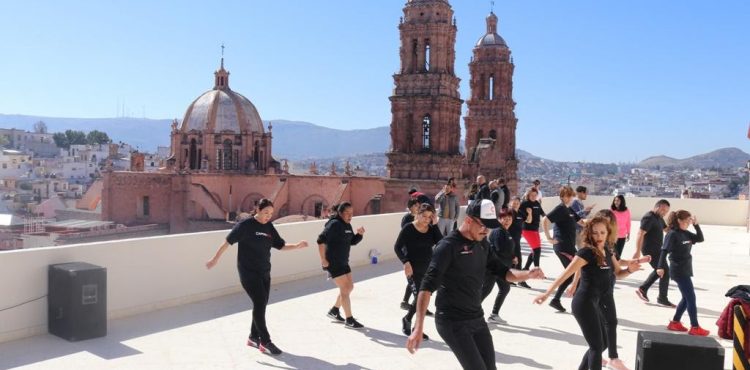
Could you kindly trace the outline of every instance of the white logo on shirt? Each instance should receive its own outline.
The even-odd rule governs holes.
[[[255,235],[258,236],[262,236],[268,238],[270,238],[270,235],[267,234],[262,232],[257,232],[256,230]]]
[[[345,233],[351,234],[354,233],[350,230],[345,230]]]

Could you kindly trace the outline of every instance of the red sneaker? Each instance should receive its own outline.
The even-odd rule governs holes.
[[[706,336],[710,334],[709,330],[704,329],[699,326],[694,326],[693,328],[692,326],[688,333],[689,335],[702,336]]]
[[[689,330],[678,321],[670,321],[670,322],[667,327],[667,329],[673,331],[686,332]]]

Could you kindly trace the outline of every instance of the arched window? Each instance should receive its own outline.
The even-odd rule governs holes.
[[[198,167],[198,163],[200,159],[199,158],[197,152],[197,143],[195,138],[194,138],[190,140],[189,155],[189,167],[191,170],[199,168]]]
[[[423,138],[422,142],[423,150],[428,151],[430,150],[431,123],[431,119],[429,114],[428,114],[423,117],[422,127],[423,129]]]
[[[418,43],[416,39],[412,40],[412,52],[411,69],[412,71],[416,71],[417,66],[418,52]]]
[[[222,165],[225,170],[233,169],[233,158],[232,141],[228,139],[225,139],[222,146],[223,152]]]
[[[424,71],[429,72],[430,70],[431,49],[430,44],[430,40],[426,38],[425,43],[425,47],[424,62],[425,60],[424,67]]]
[[[492,129],[489,133],[489,137],[493,139],[497,139],[497,137],[496,130]]]
[[[489,100],[494,100],[494,90],[495,86],[494,75],[490,75],[488,87],[489,87],[488,94],[488,96],[487,94]]]

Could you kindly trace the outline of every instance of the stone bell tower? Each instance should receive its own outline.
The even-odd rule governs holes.
[[[450,177],[459,178],[464,157],[459,153],[461,101],[458,88],[460,79],[454,74],[456,26],[452,9],[447,0],[408,0],[403,10],[404,14],[399,25],[401,45],[400,50],[401,65],[398,73],[394,75],[395,86],[390,100],[392,108],[391,137],[392,145],[388,154],[388,176],[393,179],[444,180]]]

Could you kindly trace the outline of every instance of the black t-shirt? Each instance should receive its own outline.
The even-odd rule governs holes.
[[[525,218],[519,212],[513,211],[513,221],[509,229],[509,231],[513,238],[520,239],[522,232]]]
[[[515,243],[512,236],[508,230],[506,230],[502,227],[492,230],[489,236],[489,241],[493,252],[504,265],[511,267],[514,255]]]
[[[414,216],[410,213],[412,212],[407,212],[403,217],[401,221],[401,226],[402,228],[406,225],[414,221]]]
[[[271,248],[282,249],[286,243],[280,236],[271,222],[263,224],[259,223],[253,216],[235,224],[225,240],[230,244],[239,242],[238,249],[238,268],[243,271],[251,271],[265,273],[270,272],[271,267],[270,258],[270,252]]]
[[[672,278],[689,277],[693,276],[692,261],[691,251],[693,244],[704,241],[703,233],[699,225],[695,225],[696,234],[686,230],[676,229],[671,230],[666,234],[659,261],[658,267],[663,269],[667,268],[666,263],[667,254],[669,254],[669,263],[670,275]]]
[[[528,200],[521,203],[519,210],[519,212],[522,216],[524,221],[523,226],[523,230],[538,231],[540,223],[540,218],[546,215],[539,202],[537,201],[530,201]],[[527,215],[527,208],[532,208],[532,216],[531,223],[527,223],[525,222]]]
[[[436,225],[429,225],[428,230],[424,233],[418,231],[412,222],[404,226],[401,230],[394,245],[394,250],[399,259],[403,263],[410,262],[413,267],[417,266],[425,269],[430,262],[432,255],[432,247],[444,237]]]
[[[575,297],[579,299],[586,299],[599,298],[612,288],[612,280],[615,272],[612,265],[612,255],[608,248],[605,248],[605,255],[604,264],[600,266],[592,249],[588,247],[584,247],[576,252],[576,256],[584,260],[588,263],[581,268],[580,284],[575,293]]]
[[[554,229],[554,238],[559,242],[553,246],[555,251],[567,253],[572,255],[576,253],[576,249],[575,245],[576,239],[576,226],[580,218],[573,210],[561,203],[553,209],[550,213],[546,215],[550,222],[554,223],[556,227]]]
[[[646,232],[642,246],[642,254],[654,255],[658,256],[661,248],[663,244],[664,230],[666,227],[666,223],[662,217],[652,211],[648,211],[643,217],[640,223],[640,229]]]
[[[485,271],[489,271],[500,279],[504,279],[509,269],[490,251],[490,247],[486,238],[481,241],[474,241],[467,239],[457,230],[453,230],[436,245],[431,261],[421,285],[420,290],[426,290],[431,292],[438,291],[436,301],[436,319],[456,321],[474,319],[483,317],[481,289],[485,279]]]
[[[331,266],[339,266],[348,265],[351,245],[355,245],[361,241],[364,236],[354,233],[351,224],[344,222],[341,218],[337,217],[328,222],[322,233],[319,236],[318,240],[326,245],[325,256]]]

